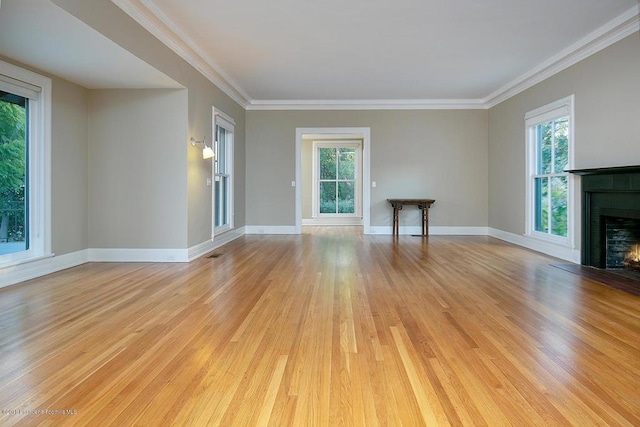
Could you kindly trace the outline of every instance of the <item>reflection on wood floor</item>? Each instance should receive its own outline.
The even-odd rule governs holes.
[[[89,264],[0,290],[0,409],[14,412],[0,414],[0,425],[240,425],[304,426],[443,425],[640,425],[640,298],[604,286],[549,265],[559,261],[488,237],[418,237],[362,236],[361,229],[333,228],[295,236],[245,236],[216,251],[219,258],[202,258],[188,264],[100,263]],[[76,410],[75,414],[25,413],[40,410]]]

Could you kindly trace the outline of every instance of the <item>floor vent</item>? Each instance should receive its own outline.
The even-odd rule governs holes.
[[[218,258],[223,254],[218,253],[214,253],[214,254],[208,256],[207,258]]]

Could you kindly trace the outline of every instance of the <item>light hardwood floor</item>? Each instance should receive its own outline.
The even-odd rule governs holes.
[[[179,426],[186,425],[359,426],[532,425],[640,425],[640,298],[608,288],[549,265],[560,261],[486,237],[417,237],[364,236],[350,228],[337,228],[299,236],[245,236],[216,251],[220,258],[202,258],[189,264],[89,264],[0,290],[0,410],[75,410],[77,414],[0,414],[0,425]]]

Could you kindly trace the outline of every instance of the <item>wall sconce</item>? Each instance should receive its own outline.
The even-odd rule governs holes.
[[[211,147],[207,146],[206,141],[206,136],[202,141],[196,140],[192,137],[191,136],[190,142],[193,147],[197,144],[202,144],[203,147],[202,150],[203,159],[207,159],[212,158],[214,157],[214,153]]]

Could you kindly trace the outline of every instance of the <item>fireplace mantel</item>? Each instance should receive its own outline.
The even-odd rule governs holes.
[[[640,173],[640,165],[635,165],[633,166],[620,166],[612,167],[592,168],[582,169],[566,170],[566,172],[581,176],[594,175],[618,174],[633,173]]]

